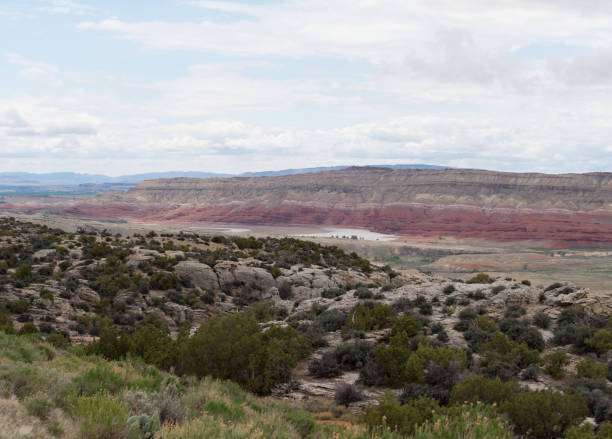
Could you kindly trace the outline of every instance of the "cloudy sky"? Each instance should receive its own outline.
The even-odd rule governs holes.
[[[0,171],[70,171],[118,174],[170,170],[233,172],[347,164],[423,163],[497,170],[559,172],[612,171],[612,2],[605,0],[264,0],[253,1],[115,0],[1,0],[0,9]]]

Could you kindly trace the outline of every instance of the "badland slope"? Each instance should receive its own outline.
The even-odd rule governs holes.
[[[393,170],[385,168],[353,168],[349,169],[287,176],[197,179],[185,178],[148,180],[124,193],[108,193],[66,209],[64,213],[77,216],[123,218],[136,221],[185,223],[204,222],[209,223],[335,225],[367,228],[376,231],[401,235],[449,236],[507,241],[522,240],[547,240],[550,246],[599,246],[612,245],[612,173],[565,174],[511,173],[476,170]]]

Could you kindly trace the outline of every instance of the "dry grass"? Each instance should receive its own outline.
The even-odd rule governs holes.
[[[23,403],[16,399],[8,399],[2,398],[0,401],[0,424],[1,428],[0,439],[28,439],[32,438],[43,439],[54,439],[57,437],[52,434],[56,425],[60,427],[63,432],[61,437],[66,439],[77,438],[78,430],[73,421],[58,409],[53,410],[48,420],[44,421],[35,416],[29,414]]]

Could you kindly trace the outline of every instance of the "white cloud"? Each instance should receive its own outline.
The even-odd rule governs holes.
[[[18,66],[22,75],[28,77],[47,76],[57,74],[58,70],[55,66],[42,62],[25,58],[17,54],[11,53],[5,53],[5,58],[10,64]]]
[[[612,47],[612,9],[603,2],[587,1],[598,13],[569,1],[559,4],[542,0],[535,2],[524,0],[485,2],[478,0],[442,0],[407,2],[394,0],[376,2],[340,0],[332,2],[317,0],[306,2],[293,0],[269,5],[254,5],[232,2],[200,1],[188,2],[203,7],[203,15],[198,19],[186,22],[143,21],[131,22],[115,18],[80,23],[80,29],[104,31],[153,49],[199,51],[252,59],[271,56],[293,59],[308,57],[328,56],[345,60],[361,60],[370,63],[386,74],[422,77],[432,81],[451,82],[493,83],[522,90],[531,93],[535,88],[583,84],[585,75],[588,80],[604,79],[605,66],[598,58]],[[574,60],[552,58],[548,64],[533,60],[524,60],[517,57],[516,50],[534,44],[569,44],[583,47],[585,54]],[[249,20],[238,14],[234,20],[214,21],[205,14],[209,10],[250,15]]]
[[[612,16],[608,7],[595,16],[576,15],[577,8],[565,8],[557,6],[557,2],[519,0],[490,2],[478,0],[438,0],[409,2],[394,0],[372,2],[364,0],[359,1],[339,0],[332,2],[321,0],[300,1],[295,0],[257,6],[230,2],[190,2],[207,8],[227,12],[247,12],[257,18],[246,21],[240,17],[233,21],[218,23],[208,20],[205,12],[202,19],[186,22],[130,22],[118,19],[84,22],[81,28],[103,30],[156,49],[178,49],[212,51],[249,56],[273,55],[284,56],[304,56],[316,54],[329,54],[380,61],[393,57],[402,57],[402,53],[431,40],[440,30],[457,28],[470,31],[478,36],[478,42],[489,48],[516,45],[535,39],[550,41],[574,38],[574,44],[599,44],[603,41],[612,41],[609,30]]]
[[[229,119],[208,118],[201,121],[163,121],[159,118],[136,116],[138,107],[126,108],[119,114],[108,114],[102,119],[80,110],[78,102],[72,98],[59,100],[0,101],[0,155],[6,167],[15,157],[35,167],[39,157],[47,157],[44,166],[64,164],[57,169],[74,169],[78,162],[81,171],[99,172],[101,162],[115,163],[104,171],[113,174],[174,168],[230,172],[318,165],[421,162],[505,170],[535,170],[551,172],[609,169],[612,165],[607,135],[611,123],[601,115],[589,121],[580,115],[566,113],[559,107],[550,108],[548,117],[539,117],[541,108],[525,106],[520,116],[508,121],[505,113],[473,116],[448,117],[434,116],[405,116],[329,129],[303,129],[284,127],[265,127]],[[98,103],[99,109],[92,107],[92,113],[99,114],[103,105],[114,107],[112,102]],[[575,135],[586,123],[591,127],[590,131]]]
[[[255,6],[242,3],[231,2],[223,1],[185,1],[184,3],[188,5],[200,7],[205,9],[223,12],[247,14],[250,15],[255,15],[262,11],[262,8]]]
[[[97,8],[91,6],[81,2],[77,2],[69,0],[42,0],[41,5],[34,8],[34,10],[51,14],[64,14],[82,16],[93,15],[97,10]]]
[[[580,55],[568,60],[554,60],[549,63],[549,67],[554,74],[556,78],[568,84],[575,85],[591,85],[596,86],[612,84],[612,77],[610,73],[612,70],[612,44],[611,46],[599,49]]]
[[[164,63],[166,52],[192,58],[191,66],[181,74],[161,80],[136,81],[132,88],[122,79],[121,65],[108,81],[98,72],[67,72],[51,65],[10,53],[4,57],[32,82],[44,79],[62,86],[56,96],[0,94],[0,156],[8,167],[15,156],[34,167],[46,165],[99,172],[99,166],[113,174],[173,168],[231,172],[316,165],[419,162],[510,170],[573,171],[611,169],[612,85],[608,73],[612,67],[612,8],[607,1],[502,0],[493,2],[478,0],[383,0],[291,1],[257,4],[201,0],[182,2],[195,7],[194,18],[172,21],[163,19],[135,22],[120,18],[90,19],[77,25],[84,39],[92,29],[137,44],[125,44],[117,59],[143,47]],[[47,3],[59,13],[79,13],[78,4],[58,0]],[[524,56],[523,49],[538,52],[533,56]]]

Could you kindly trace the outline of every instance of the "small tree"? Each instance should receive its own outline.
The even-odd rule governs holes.
[[[600,380],[606,379],[607,369],[606,365],[585,359],[578,363],[577,368],[577,377],[581,378],[602,379]]]
[[[499,404],[512,398],[515,393],[519,391],[519,386],[516,380],[502,382],[499,378],[491,379],[481,376],[476,376],[467,379],[457,384],[453,389],[451,395],[451,403],[460,404],[466,402],[472,402],[481,401],[490,404],[494,403]]]
[[[518,393],[510,400],[502,404],[501,408],[516,426],[518,431],[538,439],[552,439],[562,436],[568,427],[579,424],[589,412],[588,407],[582,396],[578,394],[563,394],[559,392],[543,391],[530,392],[532,391]]]
[[[606,329],[600,329],[591,337],[586,340],[585,344],[595,351],[599,355],[603,354],[612,348],[612,332]]]
[[[278,288],[280,298],[284,300],[286,300],[290,299],[293,295],[292,288],[291,284],[287,282],[283,282],[283,284]]]
[[[347,408],[351,403],[360,401],[364,398],[361,392],[355,385],[347,383],[342,383],[337,386],[335,393],[335,399],[336,403],[340,405],[345,405]]]
[[[18,267],[13,275],[17,286],[23,286],[27,284],[32,281],[32,270],[30,264],[23,264]]]
[[[555,379],[560,379],[563,375],[563,367],[569,363],[568,355],[564,352],[556,349],[556,351],[548,355],[545,359],[546,366],[545,369],[548,374]]]
[[[480,273],[470,278],[467,283],[473,284],[474,283],[492,283],[495,281],[488,274],[482,273]]]
[[[538,327],[544,329],[548,329],[550,325],[550,319],[548,315],[543,312],[539,312],[533,316],[533,324]]]

